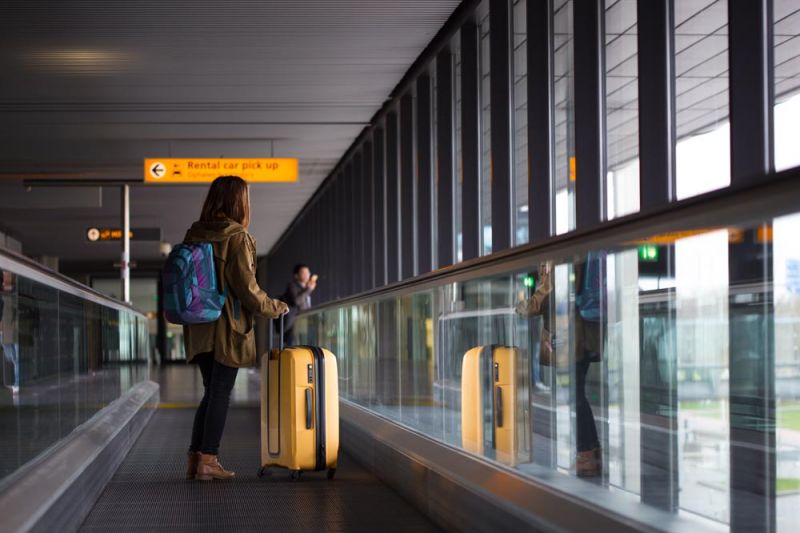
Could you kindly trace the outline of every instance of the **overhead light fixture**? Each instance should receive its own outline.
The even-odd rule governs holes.
[[[34,50],[27,53],[27,61],[35,68],[65,74],[111,74],[121,72],[128,69],[132,59],[130,54],[121,50],[107,49],[109,50],[79,48],[67,49]]]

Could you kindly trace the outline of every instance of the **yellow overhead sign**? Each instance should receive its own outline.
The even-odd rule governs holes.
[[[298,160],[293,158],[231,159],[226,158],[216,159],[203,158],[199,159],[147,158],[144,164],[144,182],[149,183],[168,183],[173,184],[188,183],[209,183],[219,176],[236,175],[251,183],[266,182],[295,182],[298,178]]]

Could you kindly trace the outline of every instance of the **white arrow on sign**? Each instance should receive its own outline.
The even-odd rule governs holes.
[[[149,171],[151,176],[156,179],[163,177],[165,171],[165,167],[161,162],[156,162],[150,167]]]

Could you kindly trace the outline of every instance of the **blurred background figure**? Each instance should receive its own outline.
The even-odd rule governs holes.
[[[310,268],[306,265],[301,263],[296,265],[293,270],[293,277],[287,286],[286,291],[280,299],[286,303],[289,307],[289,311],[285,318],[283,342],[286,347],[294,344],[294,333],[293,329],[294,323],[299,312],[311,308],[311,295],[316,287],[318,276],[315,274],[311,275]],[[279,322],[275,323],[276,330],[279,335]]]

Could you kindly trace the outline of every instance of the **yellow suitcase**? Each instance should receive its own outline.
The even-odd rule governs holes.
[[[516,371],[517,349],[513,347],[496,345],[474,347],[464,354],[462,364],[461,393],[461,421],[462,445],[465,450],[493,458],[505,464],[514,464],[517,451],[516,421],[514,416],[516,400]]]
[[[333,478],[337,468],[339,445],[339,407],[337,362],[335,356],[326,349],[312,346],[296,346],[271,350],[268,360],[261,361],[261,469],[258,476],[263,475],[273,466],[289,469],[293,479],[298,479],[303,471],[327,471],[328,480]]]

